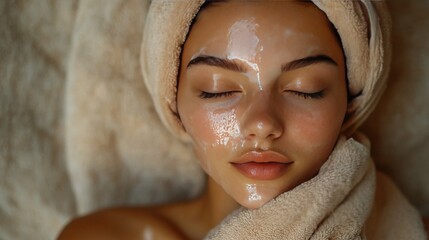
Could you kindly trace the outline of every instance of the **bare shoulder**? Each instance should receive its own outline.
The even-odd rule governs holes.
[[[129,207],[125,208],[118,208],[103,210],[81,217],[75,219],[68,224],[59,235],[58,240],[65,240],[78,239],[82,240],[89,239],[94,240],[101,239],[105,240],[116,239],[184,239],[184,237],[175,225],[164,216],[159,214],[155,211],[146,208],[138,207]]]

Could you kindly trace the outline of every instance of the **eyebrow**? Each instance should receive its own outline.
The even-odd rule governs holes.
[[[283,72],[289,71],[305,67],[314,64],[323,63],[327,63],[335,66],[339,65],[330,57],[326,55],[322,54],[320,55],[311,56],[295,60],[292,61],[282,65],[281,70]]]
[[[187,68],[189,68],[195,65],[205,65],[214,66],[222,68],[229,70],[240,72],[246,72],[247,70],[246,68],[240,65],[234,61],[227,59],[220,58],[212,56],[205,55],[201,55],[197,57],[196,57],[189,62],[187,66]]]
[[[234,61],[227,59],[206,55],[201,55],[194,58],[188,63],[187,68],[197,65],[206,65],[218,67],[233,71],[246,73],[247,69],[246,68]],[[320,55],[310,56],[292,61],[284,64],[281,67],[281,71],[284,72],[293,70],[305,67],[311,65],[321,63],[327,63],[335,66],[339,66],[332,58],[326,55],[322,54]]]

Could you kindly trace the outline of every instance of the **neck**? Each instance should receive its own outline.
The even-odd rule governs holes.
[[[208,225],[210,229],[216,226],[227,216],[235,210],[241,206],[238,203],[224,191],[222,187],[215,182],[211,177],[208,177],[207,188],[201,199],[204,209],[207,218],[206,219]]]

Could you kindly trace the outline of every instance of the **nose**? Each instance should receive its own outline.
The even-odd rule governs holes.
[[[279,116],[277,107],[275,101],[268,96],[260,96],[251,100],[249,106],[243,115],[242,131],[247,140],[259,141],[274,140],[280,137],[283,133],[283,127],[282,120]]]

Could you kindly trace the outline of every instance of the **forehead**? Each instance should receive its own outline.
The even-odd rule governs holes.
[[[298,51],[302,47],[306,48],[307,54],[311,54],[311,48],[318,48],[330,45],[332,40],[336,41],[335,37],[330,24],[325,14],[321,11],[311,2],[291,1],[229,1],[227,2],[215,3],[200,11],[191,29],[185,45],[185,49],[189,53],[196,54],[203,49],[207,51],[218,52],[223,51],[231,40],[231,36],[241,37],[240,42],[243,44],[251,44],[252,38],[251,34],[254,34],[259,41],[272,46],[290,48],[291,46]]]

